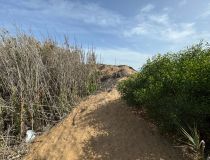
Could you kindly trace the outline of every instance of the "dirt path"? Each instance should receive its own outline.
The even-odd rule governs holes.
[[[114,89],[109,92],[104,92],[91,96],[80,104],[68,117],[48,132],[36,139],[29,154],[25,159],[30,160],[93,160],[138,160],[177,160],[181,159],[178,155],[174,148],[170,146],[164,138],[159,135],[157,131],[149,127],[148,123],[144,120],[134,115],[124,102],[120,100],[120,94]]]

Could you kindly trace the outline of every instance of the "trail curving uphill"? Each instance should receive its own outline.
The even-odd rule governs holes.
[[[30,152],[25,159],[30,160],[100,160],[164,160],[176,160],[180,159],[175,150],[167,142],[163,137],[159,136],[158,132],[149,128],[147,122],[144,120],[135,116],[124,102],[120,100],[120,96],[116,89],[113,89],[109,92],[103,92],[99,94],[91,96],[86,100],[80,103],[80,104],[69,116],[56,126],[36,140],[33,145]]]
[[[31,147],[29,153],[25,158],[25,160],[177,160],[182,159],[177,152],[164,138],[159,135],[158,131],[153,129],[150,124],[140,117],[133,114],[130,108],[120,99],[120,95],[114,86],[107,91],[105,91],[89,97],[78,105],[69,116],[50,130],[37,138]]]

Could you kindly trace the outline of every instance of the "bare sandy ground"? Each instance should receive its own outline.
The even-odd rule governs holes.
[[[29,154],[24,158],[27,160],[99,160],[177,160],[181,159],[178,152],[162,137],[159,135],[158,131],[153,129],[145,120],[140,117],[133,114],[130,108],[120,99],[120,95],[115,88],[108,92],[102,92],[96,95],[91,96],[77,106],[69,116],[60,123],[44,134],[36,139],[31,148]]]

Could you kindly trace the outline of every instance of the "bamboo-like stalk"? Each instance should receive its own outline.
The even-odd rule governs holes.
[[[24,135],[25,123],[24,118],[25,112],[24,105],[24,101],[23,97],[21,97],[20,108],[21,109],[20,112],[20,139],[22,139]]]

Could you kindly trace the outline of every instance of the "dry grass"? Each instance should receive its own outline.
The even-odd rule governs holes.
[[[53,124],[61,119],[71,110],[73,105],[78,102],[79,99],[89,94],[93,91],[97,89],[98,74],[96,70],[96,57],[93,51],[86,53],[80,48],[70,46],[66,40],[64,44],[61,48],[54,40],[48,39],[43,42],[39,42],[32,36],[20,32],[14,37],[9,34],[6,30],[1,30],[0,37],[0,147],[0,151],[4,149],[20,143],[25,135],[26,130],[30,128],[36,131],[43,131],[46,125]]]

